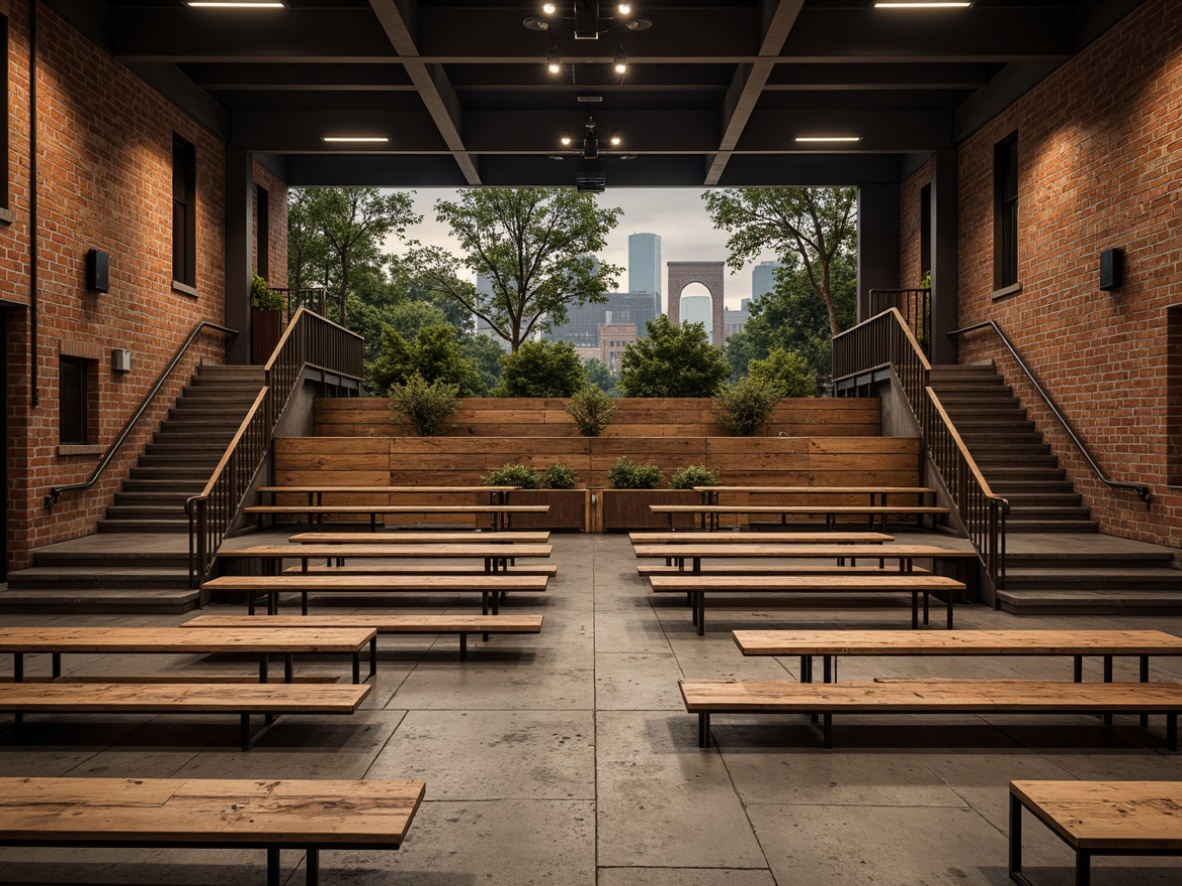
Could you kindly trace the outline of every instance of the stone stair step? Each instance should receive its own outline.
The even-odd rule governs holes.
[[[170,464],[145,466],[139,465],[132,469],[130,477],[136,480],[166,480],[170,482],[195,482],[203,485],[209,478],[210,470],[202,466],[193,466]]]
[[[1048,520],[1055,521],[1091,521],[1090,509],[1083,506],[1044,506],[1020,503],[1016,504],[1011,500],[1011,508],[1007,521],[1007,525],[1012,521]]]
[[[1082,496],[1072,491],[1052,492],[1020,492],[1008,491],[1003,493],[994,488],[993,491],[997,494],[1002,494],[1010,503],[1012,508],[1025,507],[1053,506],[1060,507],[1081,507]]]
[[[970,445],[970,451],[979,463],[984,455],[1000,454],[1042,456],[1051,455],[1050,445],[1044,442],[1020,442],[1002,439],[986,442],[974,441],[971,445],[966,441],[966,445]]]
[[[995,479],[999,481],[1007,481],[1022,482],[1027,480],[1058,481],[1062,482],[1066,481],[1065,470],[1061,468],[1042,466],[1030,466],[1014,464],[1007,465],[998,464],[982,470],[992,486]]]
[[[199,493],[204,485],[201,481],[194,481],[186,485],[179,485],[175,479],[169,478],[128,478],[123,485],[123,491],[128,494],[158,492],[176,492],[185,496]]]
[[[984,469],[991,466],[1009,466],[1033,468],[1039,468],[1043,467],[1053,469],[1059,466],[1057,455],[1049,454],[1028,454],[1021,452],[1014,453],[1006,451],[980,453],[970,450],[978,466]]]
[[[1014,591],[1007,589],[996,592],[1000,609],[1013,614],[1050,615],[1182,615],[1182,592],[1134,590],[1117,591]]]
[[[1027,419],[1017,420],[1006,417],[991,416],[985,415],[961,416],[949,415],[959,432],[969,431],[994,432],[1000,430],[1021,433],[1029,433],[1036,432],[1034,422]]]
[[[1006,590],[1152,590],[1171,591],[1182,595],[1182,571],[1170,568],[1150,567],[1120,569],[1112,566],[1081,568],[1057,567],[1047,568],[1018,567],[1007,561]]]
[[[8,573],[9,590],[54,589],[70,590],[93,589],[187,589],[189,578],[187,564],[184,568],[159,566],[149,567],[131,567],[123,565],[106,566],[33,567]]]
[[[177,456],[173,454],[161,455],[144,453],[140,458],[137,467],[146,468],[173,468],[177,470],[198,471],[203,471],[206,479],[217,465],[224,450],[222,452],[200,453],[195,453],[185,459],[184,465],[177,466]]]
[[[1004,479],[1000,477],[993,477],[988,480],[994,492],[1009,497],[1015,494],[1029,494],[1033,495],[1048,494],[1075,494],[1073,485],[1065,479],[1054,479],[1042,480],[1018,478],[1014,479]]]
[[[182,504],[178,510],[177,506],[165,503],[156,503],[154,504],[129,506],[113,505],[107,507],[105,517],[110,520],[131,519],[166,519],[185,516]]]
[[[1116,568],[1132,570],[1149,569],[1173,569],[1174,555],[1170,550],[1129,551],[1089,553],[1077,549],[1073,550],[1065,546],[1064,550],[1025,552],[1011,552],[1007,554],[1007,565],[1016,569],[1089,569]],[[1174,570],[1181,581],[1182,570]]]
[[[1007,517],[1006,525],[1007,533],[1099,533],[1098,524],[1092,521],[1070,520],[1033,520],[1015,519]]]
[[[188,491],[173,489],[168,490],[164,489],[154,491],[122,491],[116,493],[113,507],[138,509],[168,507],[174,511],[178,507],[183,510],[186,501],[190,496],[198,494],[201,490]],[[123,487],[126,490],[126,482]]]
[[[98,551],[71,549],[62,545],[53,545],[33,551],[33,568],[69,568],[102,567],[188,569],[188,556],[186,552],[171,553],[146,550],[138,543],[121,549],[115,540],[111,540]]]
[[[187,533],[189,528],[188,518],[184,515],[182,510],[181,516],[174,519],[101,519],[98,523],[98,531],[104,533],[131,532],[153,534],[164,534]]]
[[[99,589],[65,590],[39,589],[26,591],[0,590],[0,612],[14,613],[69,614],[133,613],[140,614],[179,614],[198,608],[200,604],[200,591],[196,589],[153,590],[133,589]]]
[[[186,441],[179,437],[175,440],[161,441],[153,441],[146,446],[144,454],[152,456],[160,455],[189,457],[195,454],[203,456],[212,455],[219,457],[225,452],[227,443],[218,443],[202,441]]]

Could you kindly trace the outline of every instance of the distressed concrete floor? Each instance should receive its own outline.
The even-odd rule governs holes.
[[[238,750],[235,718],[199,717],[31,718],[20,735],[0,728],[0,775],[250,777],[422,777],[428,796],[401,852],[324,852],[323,883],[410,886],[763,886],[796,884],[1006,884],[1007,781],[1017,778],[1182,779],[1182,759],[1165,751],[1158,721],[1148,733],[1127,717],[1108,730],[1090,717],[940,716],[838,718],[835,750],[823,750],[816,730],[803,718],[715,717],[713,749],[698,750],[695,718],[685,713],[676,688],[680,677],[796,677],[795,659],[743,659],[729,636],[735,626],[906,628],[910,612],[905,600],[822,609],[807,600],[774,601],[750,611],[710,606],[707,636],[696,637],[683,600],[653,598],[638,577],[624,536],[555,536],[557,575],[547,595],[510,598],[507,611],[545,613],[543,634],[474,643],[468,663],[457,661],[455,637],[382,638],[374,692],[354,717],[285,716],[246,753]],[[0,850],[1,883],[230,884],[265,882],[262,852],[246,850],[83,850],[10,848]],[[884,676],[973,676],[1070,678],[1070,661],[1050,659],[848,659],[839,666],[843,680]],[[66,674],[255,673],[255,661],[232,656],[66,656]],[[1016,617],[978,607],[959,609],[957,627],[1151,627],[1182,633],[1182,618]],[[1028,818],[1025,867],[1039,886],[1072,883],[1070,853]],[[1095,886],[1178,884],[1182,868],[1168,859],[1098,860]],[[9,616],[7,623],[176,624],[189,616]],[[473,598],[398,600],[398,612],[472,611]],[[314,609],[380,611],[370,598],[314,602]],[[299,661],[296,673],[348,673],[347,661]],[[284,852],[284,882],[303,883],[302,855]],[[1182,679],[1182,662],[1155,661],[1154,677]],[[1118,676],[1135,677],[1131,663],[1118,662]],[[26,666],[34,675],[49,664],[34,657]],[[220,604],[206,611],[241,611]]]

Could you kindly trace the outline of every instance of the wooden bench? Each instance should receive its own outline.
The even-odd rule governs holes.
[[[483,573],[507,572],[510,560],[552,557],[552,544],[492,544],[476,542],[433,545],[425,550],[423,546],[390,544],[380,545],[329,545],[293,544],[257,545],[221,551],[217,557],[227,559],[256,559],[264,562],[272,575],[277,573],[282,560],[300,560],[300,572],[308,572],[310,559],[323,559],[342,567],[347,559],[385,559],[390,560],[436,558],[483,561]],[[430,566],[433,574],[443,574],[449,568]]]
[[[428,545],[475,542],[505,544],[512,543],[547,544],[551,536],[548,531],[510,530],[493,531],[468,529],[436,531],[402,530],[394,529],[377,532],[301,532],[288,537],[288,542],[296,544],[417,544]]]
[[[928,624],[928,596],[933,593],[945,595],[948,630],[953,628],[953,608],[955,597],[965,588],[964,584],[944,576],[894,573],[883,575],[852,574],[848,575],[784,576],[680,575],[651,576],[650,583],[654,592],[689,594],[693,610],[693,621],[700,636],[704,634],[705,597],[708,591],[755,596],[772,593],[856,594],[861,593],[911,593],[912,629],[919,627],[918,598],[922,593],[924,624]]]
[[[13,681],[22,682],[25,677],[25,654],[50,654],[52,680],[61,677],[61,658],[64,653],[113,653],[134,654],[193,653],[210,654],[245,653],[258,655],[259,683],[268,683],[269,657],[274,654],[284,656],[284,682],[293,683],[293,658],[295,654],[349,654],[352,658],[354,683],[360,683],[360,653],[376,636],[373,630],[358,626],[330,628],[294,635],[266,629],[256,623],[225,628],[197,635],[176,627],[91,627],[27,626],[0,628],[0,652],[13,654]],[[370,675],[374,674],[375,664],[371,650]]]
[[[1167,722],[1166,742],[1171,750],[1177,751],[1177,715],[1182,709],[1182,684],[1171,682],[1145,683],[1081,683],[1021,680],[906,680],[885,682],[803,683],[792,680],[735,681],[719,680],[681,680],[680,685],[687,712],[699,714],[699,747],[709,747],[709,720],[711,713],[798,713],[821,716],[825,748],[832,748],[832,718],[833,714],[922,713],[1031,713],[1165,715]]]
[[[513,514],[543,514],[549,511],[549,505],[392,505],[349,505],[303,506],[270,505],[248,506],[242,509],[242,513],[257,516],[259,529],[263,529],[265,516],[306,516],[309,524],[322,525],[325,515],[370,515],[370,531],[376,531],[378,515],[470,515],[474,517],[488,516],[491,530],[510,529]]]
[[[973,550],[954,550],[932,545],[822,545],[702,544],[658,545],[636,544],[633,550],[639,559],[664,559],[667,563],[683,568],[686,561],[690,561],[692,574],[702,574],[701,561],[705,559],[835,559],[841,567],[848,559],[853,566],[859,558],[877,560],[880,570],[885,570],[885,560],[895,560],[898,564],[897,572],[909,573],[913,571],[914,560],[951,561],[961,564],[978,560],[978,554]],[[716,568],[710,571],[717,574],[723,571]]]
[[[1045,825],[1075,853],[1075,886],[1090,886],[1091,861],[1094,856],[1182,856],[1182,817],[1177,814],[1182,805],[1182,784],[1177,781],[1010,781],[1009,858],[1009,877],[1020,886],[1034,886],[1022,871],[1022,810],[1026,809]]]
[[[66,682],[0,684],[0,712],[16,714],[18,726],[26,714],[100,713],[123,714],[145,713],[170,715],[195,713],[238,714],[241,722],[241,743],[244,750],[250,746],[250,717],[255,714],[264,715],[269,723],[274,716],[287,713],[330,714],[352,714],[372,689],[368,684],[245,684],[71,683]]]
[[[899,574],[898,568],[869,566],[807,565],[774,565],[724,564],[707,570],[710,575],[774,576],[839,575],[888,575]],[[702,573],[688,573],[680,566],[640,564],[636,569],[640,576],[648,578],[655,576],[671,576]],[[928,569],[913,567],[907,574],[930,574]]]
[[[316,485],[258,486],[259,505],[263,503],[263,497],[270,495],[273,504],[278,503],[275,496],[283,494],[307,495],[307,505],[319,506],[324,504],[323,499],[324,495],[364,495],[473,494],[488,494],[490,504],[502,504],[506,502],[508,493],[520,488],[516,486],[374,486]]]
[[[0,777],[0,846],[62,846],[204,848],[240,847],[267,850],[267,886],[280,886],[280,851],[286,848],[305,851],[306,882],[311,886],[319,883],[319,852],[324,849],[399,849],[425,794],[424,781],[314,779],[316,780],[46,777]],[[240,883],[241,872],[229,878]]]
[[[663,532],[639,531],[628,533],[631,544],[693,544],[697,543],[722,544],[872,544],[894,541],[894,536],[877,532],[848,532],[836,531],[816,532],[734,531],[721,532],[709,531],[682,531]]]
[[[287,574],[278,576],[223,576],[205,582],[203,587],[211,591],[246,592],[249,614],[254,614],[256,595],[263,594],[267,597],[269,614],[276,614],[279,593],[296,592],[301,593],[301,612],[308,614],[308,593],[388,593],[448,594],[478,592],[482,594],[482,610],[486,615],[490,609],[496,615],[499,611],[499,600],[509,592],[544,592],[548,583],[548,576],[486,574],[463,576],[434,575],[424,576],[331,575],[319,574]]]
[[[723,495],[744,496],[785,496],[792,497],[811,495],[828,499],[828,504],[840,504],[850,496],[867,496],[869,506],[886,506],[890,497],[914,498],[916,506],[936,505],[937,490],[931,487],[915,486],[814,486],[696,486],[693,490],[699,492],[703,505],[721,505]],[[713,519],[713,528],[718,529],[718,520],[716,514]]]
[[[511,634],[540,633],[544,617],[540,615],[397,615],[371,614],[333,614],[310,616],[282,616],[200,615],[184,623],[181,628],[201,627],[206,629],[250,625],[261,623],[272,629],[311,628],[315,629],[353,627],[372,630],[379,634],[459,634],[460,661],[467,660],[467,638],[469,634],[482,634],[487,642],[490,634]],[[371,661],[376,656],[376,637],[371,642]]]
[[[769,515],[778,515],[785,525],[789,516],[824,516],[826,529],[834,529],[840,516],[867,516],[868,528],[873,529],[876,517],[879,518],[879,525],[885,528],[887,516],[913,516],[919,518],[933,517],[933,527],[935,518],[949,515],[949,508],[933,506],[868,506],[828,505],[805,506],[753,505],[650,505],[650,510],[655,514],[668,514],[671,531],[676,514],[699,514],[702,530],[718,527],[717,517],[726,514]]]

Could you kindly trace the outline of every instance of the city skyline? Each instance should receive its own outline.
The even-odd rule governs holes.
[[[667,310],[668,298],[666,264],[671,261],[726,261],[728,257],[726,246],[727,232],[714,229],[701,198],[702,189],[610,188],[597,198],[601,206],[618,207],[622,210],[619,223],[607,236],[607,246],[597,254],[601,261],[623,268],[613,288],[622,291],[628,287],[628,237],[635,233],[653,233],[661,237],[662,264],[661,283],[661,311]],[[420,188],[396,190],[414,192],[414,210],[423,216],[423,222],[408,229],[407,236],[427,244],[452,249],[455,245],[446,226],[435,221],[434,204],[438,199],[455,200],[459,192],[454,189]],[[766,250],[736,273],[727,268],[725,278],[725,308],[738,310],[742,299],[752,297],[752,272],[761,261],[776,261],[778,256]],[[386,244],[388,251],[404,252],[404,246],[393,238],[388,238]],[[685,291],[687,297],[694,293],[705,295],[704,287],[690,286]]]

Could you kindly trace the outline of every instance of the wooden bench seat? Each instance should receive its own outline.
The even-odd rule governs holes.
[[[894,541],[894,536],[877,532],[850,532],[836,531],[814,532],[738,531],[692,531],[682,530],[664,532],[642,531],[629,532],[629,538],[632,544],[693,544],[697,543],[722,544],[873,544]]]
[[[463,662],[467,657],[467,638],[469,634],[483,634],[486,641],[490,634],[513,634],[540,633],[543,622],[543,615],[397,615],[375,614],[332,614],[328,615],[300,616],[270,615],[266,616],[216,615],[199,615],[184,623],[181,628],[199,627],[204,629],[241,626],[260,623],[272,629],[313,629],[355,627],[372,630],[379,634],[458,634],[460,641],[460,658]],[[376,654],[376,638],[371,643],[371,658]]]
[[[262,561],[272,574],[278,571],[278,567],[283,559],[300,561],[299,571],[307,572],[311,559],[323,559],[342,567],[347,559],[385,559],[390,560],[423,559],[475,560],[483,562],[483,572],[494,573],[506,570],[511,560],[549,558],[552,554],[552,544],[520,544],[504,545],[479,542],[432,545],[426,550],[420,545],[393,544],[379,545],[309,545],[289,544],[255,545],[218,552],[218,558],[227,560],[256,559]],[[435,574],[443,574],[449,570],[445,567],[435,569]]]
[[[247,506],[242,509],[243,514],[256,516],[262,529],[264,516],[306,516],[309,523],[322,524],[325,516],[369,515],[371,530],[376,531],[378,515],[468,515],[476,517],[487,516],[490,520],[490,527],[501,529],[510,529],[512,514],[543,514],[549,511],[549,505],[511,505],[507,504],[485,505],[404,505],[377,504],[373,505],[261,505]]]
[[[1164,714],[1167,720],[1167,745],[1177,751],[1177,715],[1182,709],[1182,684],[1172,682],[1142,683],[1084,683],[1020,680],[975,680],[905,680],[885,682],[803,683],[792,680],[737,681],[719,680],[681,680],[680,685],[687,712],[699,715],[699,747],[709,747],[709,720],[711,713],[801,713],[822,716],[825,748],[832,747],[832,714],[917,713],[977,713]]]
[[[88,713],[131,714],[186,714],[195,713],[236,714],[240,716],[242,746],[244,750],[250,746],[250,716],[258,714],[269,718],[286,713],[329,714],[352,714],[372,689],[368,684],[243,684],[71,683],[57,681],[46,683],[0,683],[0,712],[16,714],[18,724],[26,714],[69,714]]]
[[[267,886],[278,886],[281,877],[280,852],[285,848],[305,851],[306,883],[319,884],[319,852],[323,849],[399,849],[425,794],[424,781],[306,779],[190,779],[58,777],[0,777],[0,844],[24,846],[82,846],[191,848],[232,846],[267,850]],[[235,882],[245,882],[240,873],[229,878]]]
[[[420,564],[378,565],[362,564],[349,566],[310,566],[305,569],[300,566],[291,566],[284,569],[282,574],[306,573],[311,574],[357,574],[380,575],[480,575],[487,574],[484,568],[461,564]],[[497,574],[542,576],[555,577],[559,568],[552,564],[529,564],[527,565],[511,565],[501,568]]]
[[[664,559],[667,565],[684,566],[686,561],[690,561],[692,574],[701,573],[701,561],[705,559],[820,559],[835,560],[840,567],[847,561],[854,566],[858,559],[877,560],[880,568],[885,568],[886,561],[893,560],[899,564],[895,572],[912,573],[914,560],[951,561],[958,564],[977,561],[979,555],[973,550],[954,550],[931,545],[882,544],[860,545],[805,545],[723,544],[640,544],[634,545],[634,555],[641,559]],[[716,567],[713,572],[721,572]]]
[[[653,591],[659,593],[682,593],[690,595],[693,611],[693,620],[699,635],[704,634],[704,614],[706,592],[716,592],[754,596],[783,593],[848,594],[910,593],[912,605],[912,628],[919,627],[918,598],[923,595],[924,624],[928,624],[928,596],[933,593],[943,595],[946,602],[948,630],[953,628],[953,607],[956,596],[964,590],[965,584],[943,576],[912,574],[860,575],[768,576],[704,575],[682,574],[675,575],[651,576],[650,581]]]
[[[688,572],[679,566],[641,564],[637,566],[637,573],[643,577],[687,575],[692,574],[762,576],[825,575],[899,575],[899,569],[891,567],[864,566],[737,564],[726,563],[704,570],[700,569],[696,572]],[[927,569],[913,567],[907,574],[922,575],[931,573]]]
[[[211,591],[244,592],[247,596],[249,614],[254,614],[256,596],[260,594],[267,596],[269,614],[275,614],[280,593],[301,593],[301,613],[308,614],[308,593],[324,593],[449,594],[479,592],[482,596],[482,610],[486,615],[490,608],[495,615],[499,610],[499,600],[509,592],[544,592],[548,583],[548,576],[483,574],[460,576],[438,575],[413,576],[409,575],[354,575],[288,574],[277,576],[222,576],[205,582],[203,587]]]
[[[377,532],[303,532],[289,536],[288,541],[295,544],[405,544],[428,545],[475,542],[504,544],[512,543],[547,544],[551,534],[547,531],[523,530],[509,530],[493,531],[481,529],[467,529],[432,531],[390,529]]]
[[[916,517],[920,518],[948,516],[949,508],[932,506],[776,505],[649,505],[652,514],[668,514],[671,531],[675,516],[679,514],[700,514],[702,529],[717,528],[717,517],[724,515],[775,515],[781,517],[781,522],[786,523],[789,516],[824,516],[827,529],[832,529],[837,524],[837,518],[844,516],[866,516],[870,528],[874,526],[876,517],[883,528],[888,517]]]
[[[1010,781],[1009,878],[1021,886],[1034,886],[1022,871],[1022,810],[1027,809],[1075,852],[1075,886],[1089,886],[1092,857],[1105,855],[1182,856],[1182,817],[1177,814],[1182,805],[1182,783],[1175,781],[1024,781]]]
[[[98,627],[25,626],[0,628],[0,653],[12,653],[14,682],[21,682],[25,676],[24,655],[41,653],[51,655],[51,673],[53,680],[61,677],[61,656],[66,653],[162,654],[166,653],[209,654],[243,653],[258,655],[260,684],[268,682],[269,656],[274,654],[283,656],[285,682],[293,682],[293,657],[297,654],[343,654],[352,656],[354,684],[360,682],[359,653],[374,639],[375,631],[358,626],[331,628],[295,635],[268,630],[257,624],[230,627],[196,636],[177,627]],[[371,654],[371,676],[374,672],[375,663]]]

